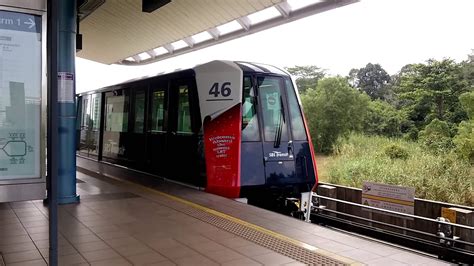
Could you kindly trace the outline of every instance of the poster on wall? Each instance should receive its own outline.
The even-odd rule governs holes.
[[[0,10],[0,181],[6,180],[32,178],[40,178],[40,146],[41,120],[42,64],[41,60],[42,54],[42,33],[41,16]]]

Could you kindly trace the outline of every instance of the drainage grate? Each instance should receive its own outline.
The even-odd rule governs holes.
[[[320,254],[280,238],[273,236],[250,227],[230,220],[222,217],[216,216],[202,210],[186,206],[186,207],[179,210],[185,213],[200,220],[210,224],[234,234],[252,242],[286,256],[308,265],[345,265],[345,263],[340,261]]]

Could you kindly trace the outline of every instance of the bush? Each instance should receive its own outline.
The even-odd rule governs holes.
[[[407,159],[409,154],[408,153],[406,149],[401,147],[401,146],[395,144],[391,144],[391,145],[385,147],[384,151],[387,156],[392,159],[403,159],[403,160]]]
[[[467,92],[460,95],[459,99],[463,109],[464,109],[470,119],[474,119],[474,91],[469,91],[471,92]]]
[[[335,147],[335,154],[328,159],[326,172],[329,178],[329,182],[353,187],[362,188],[362,181],[370,181],[388,184],[407,186],[415,188],[416,197],[472,206],[474,202],[474,179],[470,164],[457,158],[456,154],[448,153],[441,155],[436,155],[430,152],[426,152],[423,146],[414,142],[375,136],[370,137],[356,134],[351,134],[348,139],[341,139]],[[393,160],[385,154],[384,147],[396,146],[407,152],[409,156],[404,160]]]
[[[439,119],[433,119],[430,124],[427,125],[424,130],[420,131],[419,137],[419,141],[429,149],[436,154],[440,154],[445,153],[452,149],[454,145],[451,138],[451,131],[449,126],[447,122],[438,120]]]

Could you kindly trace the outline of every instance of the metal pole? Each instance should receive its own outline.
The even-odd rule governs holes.
[[[57,224],[58,220],[57,199],[58,159],[58,106],[57,102],[58,82],[57,83],[58,62],[58,0],[48,0],[47,7],[47,50],[48,96],[48,121],[47,144],[47,165],[48,187],[49,224],[49,265],[55,266],[58,265],[57,251],[58,231]]]
[[[75,203],[79,202],[79,197],[76,193],[76,116],[75,93],[75,63],[76,47],[77,13],[76,0],[58,1],[58,15],[59,31],[58,40],[59,44],[58,51],[58,84],[59,126],[60,130],[58,134],[59,142],[59,156],[60,160],[58,166],[58,203],[61,204]]]
[[[311,209],[313,205],[312,206],[312,202],[313,192],[310,190],[308,194],[309,194],[308,197],[308,201],[307,212],[306,219],[305,221],[309,223],[311,222]]]

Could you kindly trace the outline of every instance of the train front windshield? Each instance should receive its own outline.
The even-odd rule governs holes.
[[[242,109],[242,153],[244,165],[243,170],[243,186],[247,182],[253,184],[264,183],[268,185],[309,184],[314,183],[315,177],[312,167],[312,158],[300,107],[290,78],[270,75],[244,76],[244,90]],[[253,161],[262,161],[263,156],[264,166],[261,172]],[[265,176],[264,180],[257,178],[258,174]],[[248,164],[252,170],[245,170]]]
[[[274,77],[258,77],[257,79],[259,94],[259,101],[262,105],[261,110],[264,135],[266,141],[273,141],[277,144],[282,141],[289,141],[290,138],[296,140],[307,140],[303,121],[300,108],[290,79]],[[256,88],[253,86],[251,77],[245,77],[244,80],[242,112],[242,141],[260,141],[259,123],[257,112],[257,97]],[[285,110],[285,106],[289,106],[289,111]],[[291,133],[290,135],[288,129],[291,126]]]

